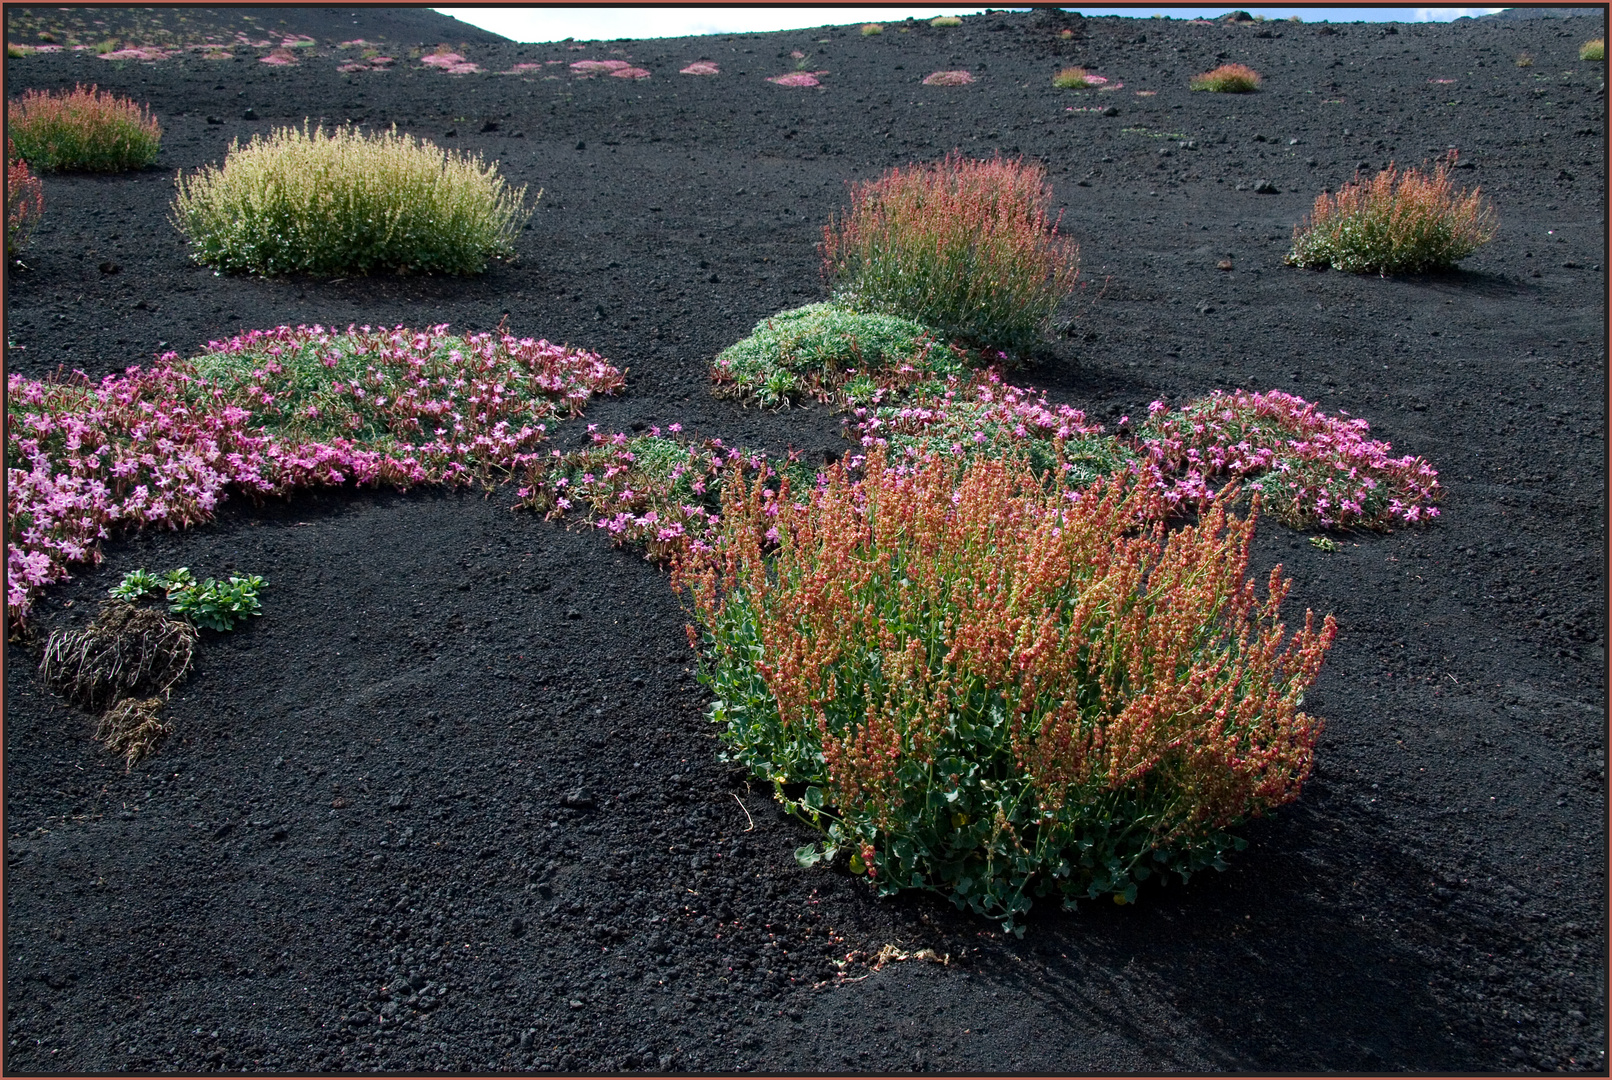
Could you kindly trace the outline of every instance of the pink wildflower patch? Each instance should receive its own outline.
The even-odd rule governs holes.
[[[46,44],[32,47],[36,53],[51,53],[63,51],[63,46],[55,44]]]
[[[311,47],[316,45],[316,41],[312,38],[305,35],[288,35],[281,40],[281,47],[288,48],[302,48]]]
[[[716,63],[707,61],[697,61],[680,70],[682,74],[702,76],[713,76],[719,74],[719,68]]]
[[[121,532],[153,526],[178,529],[209,520],[228,493],[283,494],[297,488],[338,484],[461,484],[516,473],[536,458],[550,418],[578,414],[589,396],[621,389],[622,372],[595,354],[507,335],[449,336],[445,324],[424,331],[353,328],[341,335],[317,326],[256,331],[207,346],[218,374],[208,378],[170,352],[151,370],[135,368],[95,384],[81,374],[42,382],[10,376],[7,431],[8,619],[22,619],[43,585],[66,579],[69,564],[100,561],[99,542]]]
[[[1173,503],[1205,498],[1211,480],[1229,479],[1261,492],[1267,509],[1290,526],[1359,527],[1382,529],[1437,517],[1436,503],[1443,495],[1436,471],[1420,457],[1392,457],[1391,445],[1365,437],[1370,425],[1361,418],[1330,417],[1302,398],[1277,390],[1262,394],[1240,390],[1228,395],[1218,391],[1173,413],[1150,406],[1150,418],[1139,433],[1139,447],[1147,456],[1142,472]]]
[[[956,86],[972,84],[975,80],[971,73],[965,70],[934,71],[922,80],[922,84],[928,86]]]
[[[1136,91],[1134,95],[1145,97],[1156,96],[1157,91],[1148,90],[1146,91]]]
[[[628,66],[610,72],[610,77],[638,79],[642,79],[651,77],[651,72],[644,68]]]
[[[297,64],[298,60],[290,50],[285,48],[276,48],[266,56],[260,58],[259,62],[276,66],[285,66]]]
[[[173,53],[160,47],[154,46],[132,47],[101,54],[102,60],[134,60],[152,62],[168,59]]]
[[[445,68],[466,62],[465,58],[459,54],[450,51],[448,52],[436,52],[421,58],[421,64]]]
[[[815,72],[795,72],[769,78],[766,80],[779,86],[793,87],[815,87],[821,85],[816,76],[829,74],[828,70]]]
[[[627,62],[616,60],[582,60],[570,64],[570,69],[580,77],[592,77],[602,72],[612,72],[631,67]]]

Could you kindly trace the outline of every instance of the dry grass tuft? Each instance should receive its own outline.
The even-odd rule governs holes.
[[[1226,64],[1191,79],[1189,83],[1190,90],[1226,93],[1243,93],[1257,90],[1262,78],[1252,69],[1242,64]]]
[[[1584,43],[1579,50],[1579,57],[1581,61],[1605,61],[1605,44],[1604,39],[1594,39]]]
[[[47,682],[71,702],[89,712],[98,712],[126,694],[140,692],[164,694],[190,671],[197,630],[183,622],[169,618],[160,611],[117,601],[104,602],[95,619],[83,631],[55,631],[47,641],[40,671]]]
[[[157,715],[163,704],[162,698],[153,697],[148,699],[127,698],[120,700],[101,717],[95,737],[106,745],[108,749],[124,757],[126,769],[130,769],[142,759],[154,751],[173,729],[172,724],[162,722]]]
[[[1055,87],[1062,89],[1084,89],[1093,85],[1086,71],[1079,67],[1067,67],[1053,75],[1052,82]]]

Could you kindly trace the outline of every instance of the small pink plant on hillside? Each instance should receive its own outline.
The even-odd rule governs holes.
[[[651,77],[651,72],[646,69],[630,66],[617,69],[609,73],[610,77],[638,79],[643,79]]]
[[[820,82],[816,76],[829,74],[828,70],[815,72],[795,72],[769,78],[766,80],[780,86],[801,88],[819,86]]]
[[[618,60],[582,60],[570,64],[570,69],[580,77],[592,77],[598,74],[612,72],[630,67],[627,62]]]
[[[1315,524],[1329,528],[1360,527],[1379,529],[1427,521],[1439,515],[1435,504],[1443,495],[1434,469],[1420,457],[1392,457],[1391,445],[1365,437],[1370,425],[1362,418],[1331,418],[1303,399],[1277,390],[1261,394],[1240,390],[1228,395],[1218,391],[1173,413],[1155,401],[1136,441],[1148,460],[1143,472],[1172,504],[1211,498],[1211,486],[1229,480],[1245,482],[1249,489],[1262,491],[1265,509],[1296,529]]]
[[[316,41],[312,38],[305,35],[286,35],[280,43],[282,47],[291,49],[312,47],[316,45]]]
[[[954,70],[950,71],[936,71],[922,79],[922,85],[935,86],[956,86],[972,84],[975,80],[971,73],[965,70]]]
[[[317,326],[258,331],[209,345],[207,353],[187,363],[168,352],[151,370],[137,368],[95,384],[81,375],[45,382],[10,376],[7,406],[8,619],[23,619],[40,587],[65,578],[70,564],[99,561],[98,542],[121,530],[151,526],[180,528],[208,520],[230,490],[262,495],[331,484],[461,484],[523,469],[536,458],[549,418],[578,412],[590,394],[615,392],[625,383],[620,371],[595,354],[503,334],[449,335],[445,325],[424,330],[352,328],[342,335]]]
[[[719,68],[717,64],[707,61],[697,61],[680,70],[680,73],[689,75],[712,76],[719,74]]]
[[[274,48],[269,54],[259,59],[260,63],[276,66],[290,66],[298,63],[296,56],[288,48]]]
[[[435,52],[422,58],[420,63],[435,67],[449,74],[469,74],[481,71],[480,66],[467,60],[458,53],[451,51],[444,51],[445,47],[441,47]]]
[[[155,46],[131,47],[100,54],[102,60],[132,60],[148,62],[154,62],[168,59],[172,55],[171,51]]]

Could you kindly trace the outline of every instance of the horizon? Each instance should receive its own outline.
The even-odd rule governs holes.
[[[916,7],[869,6],[849,7],[757,7],[733,5],[701,7],[436,7],[431,10],[521,43],[542,43],[569,40],[638,40],[726,34],[765,33],[871,23],[899,22],[909,18],[929,19],[941,15],[973,15],[991,11],[1026,12],[1032,8],[943,5]],[[1064,10],[1092,17],[1117,16],[1144,19],[1216,18],[1239,9],[1272,20],[1286,20],[1296,15],[1303,22],[1445,22],[1504,11],[1504,7],[1340,7],[1208,6],[1090,7],[1059,5]]]

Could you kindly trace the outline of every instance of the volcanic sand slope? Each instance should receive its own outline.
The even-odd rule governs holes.
[[[767,314],[823,297],[814,245],[850,181],[955,148],[1044,159],[1091,286],[1065,307],[1073,326],[1017,378],[1105,419],[1234,387],[1286,390],[1371,421],[1374,435],[1436,464],[1449,493],[1435,525],[1337,537],[1331,555],[1268,519],[1258,529],[1255,573],[1281,561],[1295,580],[1287,614],[1335,612],[1341,634],[1305,707],[1327,720],[1316,774],[1297,803],[1245,829],[1251,843],[1227,871],[1069,913],[1038,907],[1020,941],[926,896],[879,902],[861,882],[791,860],[810,835],[719,763],[675,598],[663,573],[592,533],[509,512],[514,493],[335,491],[259,506],[233,499],[212,526],[106,544],[106,562],[45,594],[30,637],[6,644],[6,1059],[11,1071],[622,1069],[972,1071],[1605,1069],[1605,67],[1576,60],[1579,43],[1606,33],[1599,16],[1395,25],[1210,24],[994,13],[946,30],[918,23],[660,41],[514,46],[447,24],[409,37],[366,9],[394,70],[338,73],[345,30],[281,8],[274,33],[310,35],[291,67],[258,63],[267,46],[139,64],[66,51],[7,60],[8,93],[92,82],[151,104],[166,130],[159,164],[133,176],[45,176],[46,218],[7,283],[8,369],[31,377],[74,366],[95,377],[240,331],[306,322],[495,328],[596,350],[628,370],[628,390],[556,429],[554,447],[657,423],[775,453],[843,451],[838,418],[817,405],[765,413],[712,397],[707,363]],[[390,126],[500,159],[506,177],[546,191],[514,261],[473,279],[259,280],[192,267],[166,216],[175,171],[221,160],[228,141],[308,119]],[[94,721],[50,696],[35,672],[49,630],[83,625],[124,571],[178,567],[265,575],[264,615],[230,635],[204,632],[196,670],[164,711],[177,734],[133,774],[90,739]],[[1498,207],[1500,234],[1449,276],[1385,279],[1283,268],[1291,231],[1320,190],[1392,160],[1416,165],[1451,148]],[[1191,94],[1186,80],[1223,62],[1247,63],[1265,78],[1251,95]],[[456,77],[424,66],[400,44],[455,47],[484,72]],[[577,59],[627,60],[650,78],[572,77]],[[1108,78],[1102,89],[1059,91],[1050,75],[1073,64]],[[969,70],[970,86],[921,86],[935,70]],[[868,961],[886,945],[951,961]],[[816,89],[767,83],[797,68],[820,73]],[[704,59],[719,76],[677,74]],[[583,785],[597,805],[563,805]]]

